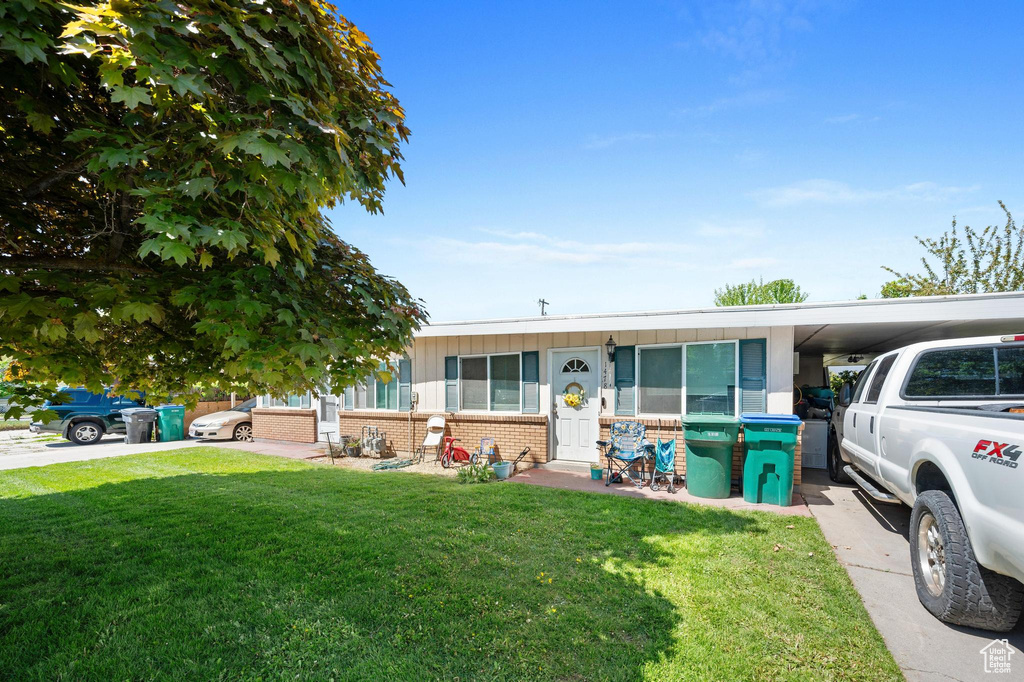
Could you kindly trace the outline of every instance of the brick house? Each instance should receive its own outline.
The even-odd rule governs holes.
[[[493,436],[506,459],[529,445],[532,463],[583,465],[599,460],[597,443],[616,419],[637,419],[648,425],[650,435],[670,438],[679,431],[681,414],[793,413],[795,386],[827,384],[827,367],[862,366],[875,356],[914,341],[1019,332],[1024,328],[1024,294],[1013,293],[608,314],[539,317],[431,324],[418,332],[405,357],[392,360],[395,378],[390,384],[371,379],[333,395],[262,398],[253,413],[254,436],[259,440],[315,441],[358,434],[365,425],[386,431],[389,450],[399,454],[410,453],[423,438],[426,419],[435,414],[446,414],[450,431],[467,446],[475,446],[482,437]],[[817,465],[828,429],[823,422],[796,452],[814,452]],[[582,406],[567,407],[563,393],[584,393]]]

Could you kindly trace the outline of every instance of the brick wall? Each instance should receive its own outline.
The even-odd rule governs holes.
[[[229,399],[228,401],[202,401],[198,403],[195,410],[186,411],[184,419],[185,424],[186,433],[192,421],[201,416],[221,411],[228,410],[232,407]]]
[[[523,448],[528,446],[532,449],[523,462],[543,463],[548,461],[547,417],[543,415],[517,415],[467,414],[446,414],[446,435],[460,439],[458,445],[472,452],[479,446],[481,438],[495,437],[496,450],[506,460],[514,459]],[[421,444],[425,434],[427,421],[432,415],[428,413],[373,411],[340,411],[339,416],[340,434],[359,437],[363,426],[377,427],[386,433],[388,453],[404,456],[412,452]]]
[[[315,409],[277,408],[253,408],[252,413],[254,438],[258,440],[268,440],[287,441],[305,443],[313,443],[317,442],[316,413]]]
[[[647,428],[647,438],[653,443],[657,442],[659,421],[662,441],[677,438],[676,471],[681,474],[685,474],[685,451],[683,437],[683,432],[680,419],[669,419],[639,419]],[[735,480],[740,477],[742,472],[743,434],[742,428],[738,440],[733,450],[733,467],[732,476]],[[795,452],[794,475],[794,488],[798,491],[801,481],[801,442],[803,426],[801,425]],[[635,420],[628,417],[600,417],[601,439],[606,441],[610,436],[610,425],[616,421],[628,421]]]

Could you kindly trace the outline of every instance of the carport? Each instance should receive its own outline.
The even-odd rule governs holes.
[[[797,385],[828,383],[824,368],[842,366],[863,366],[879,355],[903,346],[920,342],[990,335],[1003,335],[1024,332],[1024,292],[999,293],[936,297],[870,300],[808,305],[806,320],[794,325],[794,350],[798,355]],[[802,317],[799,310],[793,310],[794,318]]]

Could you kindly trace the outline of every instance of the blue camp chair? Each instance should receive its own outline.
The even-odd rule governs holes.
[[[617,421],[610,426],[610,441],[597,441],[608,461],[605,486],[623,481],[623,474],[638,488],[643,488],[646,459],[653,454],[653,445],[645,438],[646,428],[643,424],[633,421]]]
[[[675,469],[676,453],[676,439],[662,441],[659,437],[654,456],[654,468],[651,477],[650,487],[652,491],[660,490],[659,478],[667,480],[667,492],[674,494],[676,490],[675,485],[676,473]]]

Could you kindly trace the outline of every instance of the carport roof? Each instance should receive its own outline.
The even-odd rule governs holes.
[[[701,309],[531,317],[435,323],[421,328],[416,337],[474,336],[478,335],[673,329],[794,326],[794,348],[803,353],[875,353],[921,341],[970,336],[1024,332],[1024,292],[1003,293],[767,305],[705,308]]]

